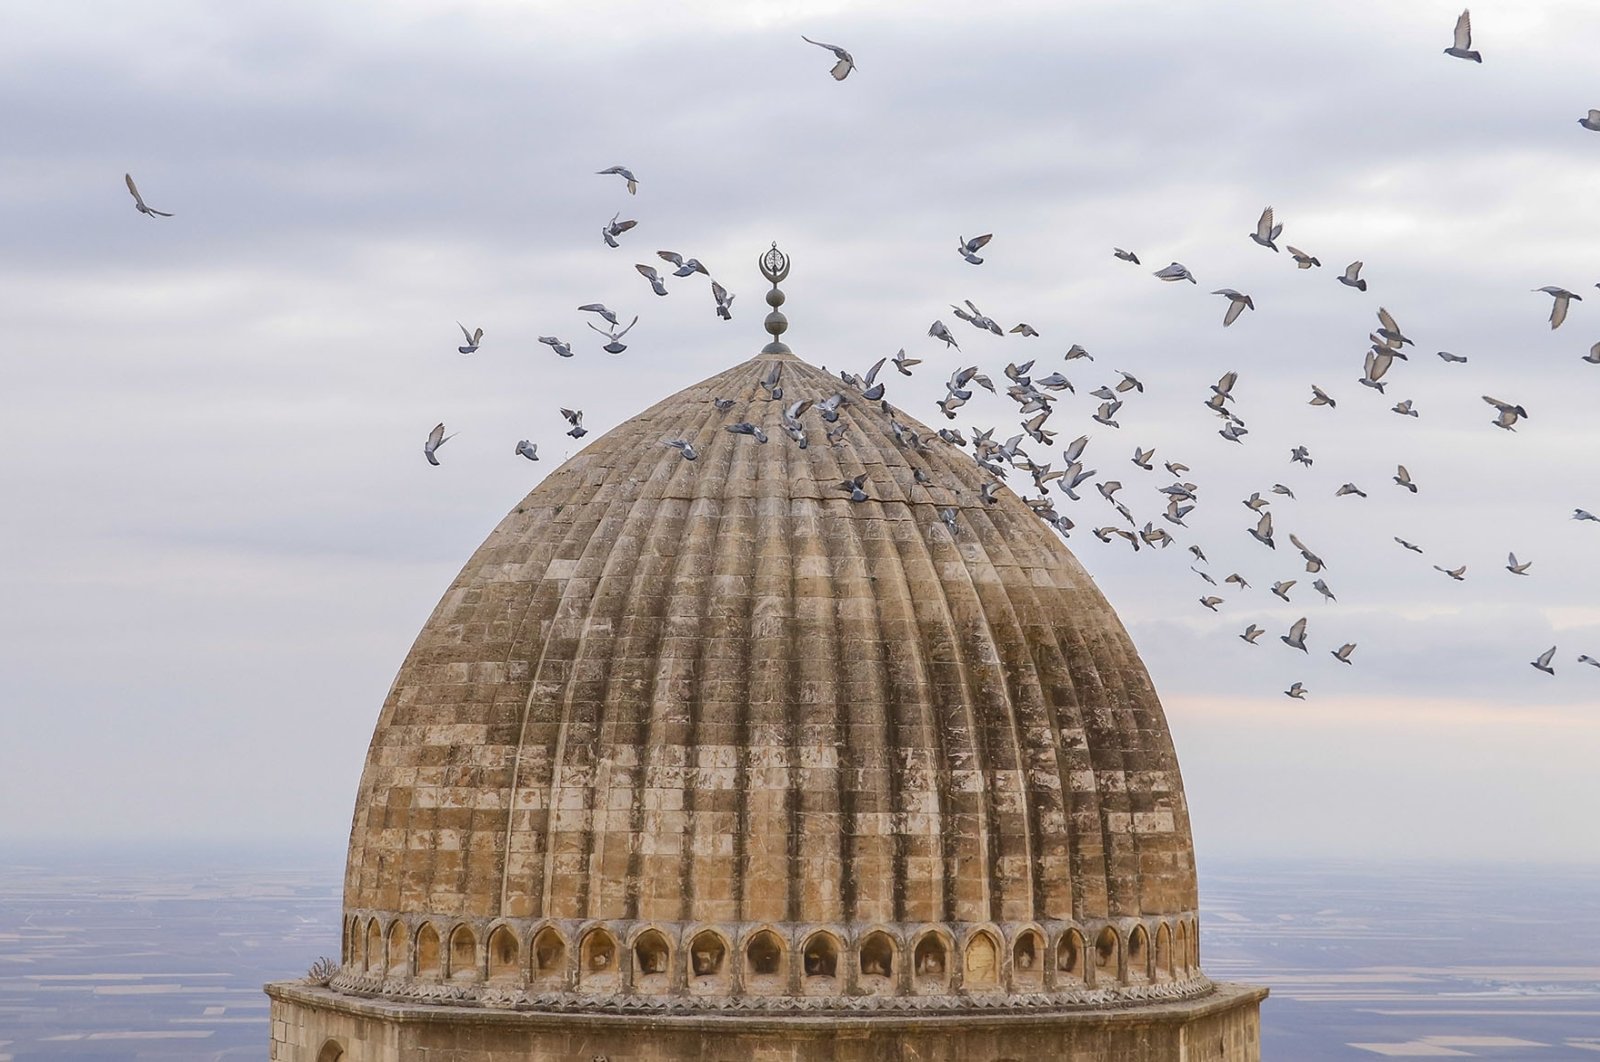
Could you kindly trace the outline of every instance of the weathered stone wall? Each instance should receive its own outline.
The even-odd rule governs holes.
[[[1224,984],[1205,999],[1063,1015],[974,1015],[943,1017],[767,1020],[715,1017],[688,1020],[633,1016],[537,1015],[472,1008],[423,1007],[348,998],[323,989],[287,984],[268,986],[273,999],[273,1062],[650,1062],[1060,1062],[1260,1062],[1258,1005],[1266,990]]]

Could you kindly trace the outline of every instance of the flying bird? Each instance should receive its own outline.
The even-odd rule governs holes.
[[[735,297],[726,290],[722,285],[713,279],[710,284],[716,305],[716,313],[722,320],[731,320],[731,304]]]
[[[1208,609],[1214,612],[1218,611],[1216,606],[1223,602],[1224,598],[1213,596],[1205,596],[1198,599],[1200,603]]]
[[[758,426],[748,422],[740,422],[726,426],[725,430],[730,433],[750,435],[756,439],[758,443],[765,443],[769,440],[763,430]]]
[[[1483,400],[1497,409],[1499,415],[1492,423],[1501,428],[1514,431],[1514,426],[1519,418],[1526,419],[1528,415],[1523,407],[1517,404],[1509,403],[1484,394]]]
[[[802,34],[802,39],[807,42],[830,51],[835,57],[837,61],[830,71],[831,74],[836,81],[843,81],[855,67],[853,59],[849,52],[841,47],[834,45],[812,40]]]
[[[526,439],[518,441],[514,454],[522,456],[531,461],[535,461],[539,460],[537,453],[537,446]]]
[[[1141,264],[1140,260],[1137,255],[1133,252],[1118,248],[1114,248],[1114,257],[1127,262],[1137,265]]]
[[[1552,330],[1558,328],[1566,318],[1571,300],[1582,301],[1582,297],[1561,287],[1547,285],[1533,290],[1546,293],[1554,298],[1549,322]]]
[[[628,348],[619,340],[636,325],[639,319],[637,314],[629,325],[618,331],[613,324],[610,330],[600,328],[589,322],[585,322],[591,329],[608,338],[608,342],[601,348],[613,355],[619,355]]]
[[[1508,556],[1508,562],[1505,569],[1516,575],[1527,575],[1527,569],[1532,565],[1532,561],[1519,563],[1513,551]]]
[[[1020,323],[1008,330],[1008,334],[1021,334],[1024,338],[1037,337],[1041,334],[1034,327],[1026,323]]]
[[[784,393],[781,382],[783,362],[779,361],[774,361],[764,376],[758,381],[758,385],[767,392],[769,401],[781,400]]]
[[[1327,600],[1332,601],[1337,600],[1325,580],[1319,578],[1313,581],[1313,588]]]
[[[570,358],[574,356],[571,345],[553,336],[539,336],[537,342],[550,346],[559,357]]]
[[[1303,700],[1308,691],[1301,682],[1297,681],[1289,689],[1284,691],[1285,695],[1293,699]]]
[[[125,182],[135,201],[136,210],[147,217],[172,217],[173,213],[160,211],[150,207],[145,203],[133,179],[130,174],[125,173]]]
[[[837,484],[837,488],[851,495],[850,500],[856,503],[868,501],[870,496],[863,490],[864,486],[869,474],[864,472],[852,478]]]
[[[1464,356],[1457,355],[1446,351],[1438,351],[1437,356],[1448,363],[1465,363],[1468,359]]]
[[[1231,288],[1223,288],[1211,293],[1223,296],[1229,299],[1230,304],[1225,314],[1223,323],[1224,327],[1231,325],[1247,307],[1253,311],[1254,305],[1251,296],[1243,294]]]
[[[1471,48],[1471,35],[1470,10],[1463,10],[1454,27],[1452,46],[1444,50],[1444,54],[1461,59],[1470,60],[1481,64],[1482,60],[1481,54]]]
[[[1286,245],[1286,249],[1291,255],[1300,270],[1321,266],[1320,260],[1313,256],[1307,254],[1291,245]]]
[[[1350,657],[1356,647],[1356,643],[1346,643],[1337,650],[1330,651],[1332,655],[1341,662],[1348,665],[1352,663]]]
[[[1593,514],[1581,508],[1575,508],[1573,514],[1572,519],[1582,521],[1589,521],[1600,522],[1600,518]]]
[[[1307,403],[1313,406],[1326,406],[1330,408],[1336,408],[1337,402],[1318,386],[1314,384],[1310,386],[1313,393],[1313,398]]]
[[[1402,415],[1414,417],[1420,416],[1414,408],[1412,399],[1405,399],[1395,405],[1390,411]]]
[[[1252,623],[1242,633],[1237,636],[1251,645],[1257,644],[1257,640],[1261,634],[1265,633],[1265,629],[1258,627]]]
[[[1254,232],[1250,233],[1250,238],[1259,245],[1269,248],[1275,252],[1279,250],[1274,241],[1281,233],[1283,226],[1279,224],[1274,224],[1273,208],[1269,205],[1261,214]]]
[[[1187,280],[1192,283],[1197,283],[1197,281],[1186,267],[1180,263],[1174,261],[1167,266],[1153,272],[1155,276],[1163,281],[1174,282],[1182,280]]]
[[[609,223],[601,229],[604,242],[610,247],[617,249],[620,245],[615,238],[637,226],[637,220],[619,220],[621,213],[615,214]]]
[[[649,282],[654,293],[659,296],[666,296],[668,292],[663,280],[655,268],[645,264],[635,264],[635,270]]]
[[[681,453],[682,458],[687,461],[695,461],[698,457],[698,453],[690,441],[680,438],[665,441],[663,445],[678,449]]]
[[[1423,553],[1422,548],[1414,544],[1395,535],[1394,540],[1407,550],[1420,554]]]
[[[572,427],[565,433],[576,440],[587,434],[587,429],[582,427],[583,412],[579,410],[573,410],[561,407],[560,412]]]
[[[695,258],[685,258],[678,252],[662,250],[657,252],[658,257],[676,266],[673,275],[680,278],[690,276],[697,272],[709,276],[708,270]]]
[[[458,325],[466,340],[466,345],[458,347],[458,352],[463,355],[471,355],[477,351],[484,333],[481,327],[470,333],[458,320]]]
[[[975,254],[992,240],[993,234],[991,233],[972,238],[969,240],[964,237],[958,237],[958,251],[969,264],[979,265],[983,264],[984,259]]]
[[[1578,662],[1591,665],[1600,668],[1600,660],[1585,654],[1580,654],[1577,659]]]
[[[1555,672],[1551,666],[1551,662],[1556,651],[1556,647],[1552,646],[1551,648],[1543,653],[1535,660],[1530,662],[1531,666],[1540,671],[1553,676]]]
[[[1343,274],[1337,278],[1340,283],[1363,292],[1367,291],[1367,282],[1359,277],[1360,272],[1363,266],[1363,262],[1358,260],[1349,264]]]
[[[619,324],[619,319],[615,313],[602,304],[596,303],[591,303],[578,306],[579,312],[592,312],[597,314],[613,326]]]
[[[441,462],[435,457],[437,449],[450,439],[454,437],[454,433],[448,436],[444,434],[444,424],[441,422],[432,429],[424,444],[424,453],[427,460],[431,465],[438,466]]]
[[[931,326],[928,333],[931,337],[941,340],[946,343],[947,348],[952,347],[959,350],[959,344],[941,320],[935,320]]]
[[[1270,589],[1273,594],[1285,602],[1289,602],[1288,591],[1296,584],[1297,580],[1287,580],[1274,583]]]
[[[1307,448],[1303,446],[1295,446],[1291,452],[1291,461],[1303,464],[1306,467],[1311,467],[1313,463],[1312,459]]]
[[[612,166],[597,172],[598,175],[618,175],[624,178],[629,194],[636,194],[637,188],[637,181],[633,173],[625,167],[619,166]]]
[[[1280,637],[1280,641],[1292,648],[1296,648],[1304,652],[1308,652],[1304,642],[1307,623],[1307,619],[1303,617],[1290,626],[1289,633]]]
[[[1446,575],[1454,581],[1464,581],[1464,574],[1467,569],[1467,565],[1463,565],[1455,569],[1447,569],[1437,565],[1433,565],[1434,569]]]
[[[1394,482],[1401,486],[1405,489],[1414,494],[1418,493],[1418,488],[1412,480],[1406,467],[1402,464],[1397,466],[1397,473],[1393,478]]]
[[[1263,512],[1254,528],[1248,529],[1251,536],[1263,544],[1274,549],[1272,516],[1270,512]]]
[[[1380,306],[1377,313],[1381,326],[1376,330],[1376,334],[1383,339],[1388,347],[1397,348],[1407,344],[1414,345],[1413,341],[1402,333],[1395,319],[1385,308]]]
[[[1591,364],[1600,364],[1600,342],[1596,342],[1590,349],[1587,355],[1584,356],[1580,359]]]

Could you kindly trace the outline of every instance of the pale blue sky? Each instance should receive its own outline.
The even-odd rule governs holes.
[[[1133,554],[1087,534],[1116,515],[1089,489],[1069,543],[1127,622],[1159,687],[1176,736],[1202,853],[1589,858],[1600,856],[1600,672],[1574,661],[1600,652],[1600,526],[1567,519],[1575,505],[1600,512],[1600,367],[1579,360],[1600,335],[1600,200],[1593,192],[1600,137],[1575,123],[1599,98],[1600,9],[1581,3],[1481,3],[1473,12],[1483,66],[1445,58],[1455,4],[806,4],[76,4],[23,3],[0,15],[0,91],[10,103],[0,155],[0,407],[6,418],[0,649],[8,738],[0,752],[0,837],[342,837],[376,711],[409,642],[471,549],[572,446],[555,407],[581,405],[597,434],[669,393],[751,355],[764,339],[754,258],[775,238],[793,255],[788,340],[809,362],[859,371],[902,346],[927,363],[889,397],[928,424],[951,369],[1033,358],[1077,384],[1050,423],[1062,442],[1090,433],[1089,465],[1118,480],[1140,521],[1159,518],[1163,477],[1128,462],[1136,443],[1192,466],[1202,502],[1181,539],[1254,584],[1208,614],[1186,550]],[[737,297],[731,324],[716,319],[703,277],[657,300],[630,267],[660,247],[699,256]],[[1354,383],[1381,304],[1419,344],[1383,397]],[[621,359],[606,357],[573,307],[596,299],[640,320]],[[1282,546],[1271,554],[1250,539],[1240,499],[1280,481],[1299,496],[1274,502]],[[1265,205],[1325,268],[1303,272],[1245,238]],[[1090,391],[1121,368],[1143,379],[1114,431],[1089,423]],[[1200,404],[1228,369],[1250,436],[1233,447]],[[1285,540],[1292,529],[1325,557],[1338,604],[1320,603]],[[950,317],[960,299],[1043,337],[990,339]],[[840,85],[801,33],[849,46],[859,69]],[[1523,403],[1532,415],[1514,435],[1493,429],[1485,392]],[[1545,283],[1590,293],[1552,333]],[[1014,422],[1010,404],[982,396],[958,426]],[[1221,286],[1251,292],[1258,308],[1224,331]],[[140,218],[120,182],[125,169],[172,220]],[[461,433],[428,468],[420,440],[438,419]],[[1275,642],[1299,615],[1311,617],[1309,658]],[[617,209],[641,223],[610,251],[597,231]],[[993,230],[982,268],[961,262],[955,239]],[[955,328],[966,354],[945,353],[924,334],[935,317]],[[478,356],[457,357],[456,319],[487,331]],[[640,176],[637,198],[592,171],[620,162]],[[1161,285],[1149,272],[1177,258],[1201,284]],[[1333,282],[1358,257],[1372,286],[1362,295]],[[533,341],[543,333],[570,339],[580,356],[566,362]],[[1423,489],[1413,498],[1389,481],[1403,460]],[[1305,406],[1311,382],[1336,396],[1336,411]],[[1508,550],[1535,564],[1525,580],[1502,570]],[[1270,629],[1256,649],[1233,637],[1250,621]],[[539,466],[511,455],[521,437],[540,443]],[[1554,679],[1526,663],[1557,643]],[[1345,640],[1360,644],[1350,669],[1327,654]],[[1317,457],[1309,471],[1286,460],[1301,442]],[[1387,411],[1402,396],[1416,400],[1416,421]],[[1279,692],[1298,679],[1313,691],[1303,704]],[[1286,607],[1267,586],[1300,578]],[[1136,249],[1142,268],[1114,260],[1112,246]],[[1074,341],[1098,360],[1062,362]],[[1469,565],[1461,584],[1430,568]],[[1332,497],[1349,480],[1372,497]]]

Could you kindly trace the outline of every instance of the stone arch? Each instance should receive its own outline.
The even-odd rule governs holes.
[[[858,966],[861,986],[870,992],[879,993],[892,992],[895,985],[895,973],[896,947],[893,938],[883,930],[873,930],[862,939],[858,949]]]
[[[1189,971],[1188,938],[1186,924],[1183,920],[1179,920],[1176,925],[1173,953],[1175,964],[1175,972],[1187,977]]]
[[[471,927],[466,922],[456,926],[452,931],[449,938],[447,976],[453,980],[475,980],[478,975],[478,958],[476,937]]]
[[[918,992],[931,993],[940,993],[948,990],[951,961],[951,948],[945,938],[937,930],[929,930],[916,940],[913,950],[912,975],[913,985]]]
[[[343,1046],[336,1038],[329,1038],[323,1042],[316,1057],[316,1062],[339,1062],[346,1054]]]
[[[1174,975],[1172,937],[1170,927],[1164,922],[1159,925],[1156,933],[1153,954],[1153,976],[1156,981],[1171,981]]]
[[[1127,947],[1126,978],[1129,983],[1147,983],[1150,979],[1150,954],[1149,933],[1143,925],[1135,925],[1129,933]]]
[[[1119,978],[1121,940],[1115,928],[1107,925],[1096,935],[1092,960],[1094,984],[1115,983]]]
[[[363,942],[360,932],[361,925],[359,917],[351,917],[345,924],[343,947],[343,957],[347,966],[358,968],[364,965],[364,957],[359,953]]]
[[[687,952],[688,973],[692,982],[707,984],[721,984],[726,982],[729,967],[728,956],[729,951],[727,943],[719,933],[705,928],[691,938]]]
[[[387,943],[385,951],[386,972],[391,976],[404,976],[408,970],[408,961],[407,948],[408,936],[406,926],[402,920],[396,918],[390,925],[387,935]]]
[[[635,937],[632,948],[633,962],[633,985],[636,990],[647,992],[665,992],[670,987],[672,951],[665,935],[655,928],[644,929]]]
[[[1088,964],[1086,943],[1083,934],[1076,929],[1068,929],[1059,939],[1056,950],[1056,980],[1058,985],[1065,983],[1086,984],[1088,979]]]
[[[782,991],[786,979],[784,966],[785,950],[783,939],[770,929],[763,928],[749,935],[744,950],[744,980],[746,989],[759,994],[769,994]]]
[[[441,943],[438,932],[430,922],[425,922],[416,932],[414,951],[417,976],[428,978],[438,978],[442,976]]]
[[[559,985],[564,983],[566,978],[566,941],[554,926],[546,925],[534,937],[532,947],[532,975],[535,982],[547,985]]]
[[[1000,985],[1001,952],[995,935],[986,929],[979,929],[968,936],[963,949],[962,984],[964,988],[979,991],[997,989]]]
[[[597,988],[614,987],[618,978],[619,956],[616,941],[610,932],[603,928],[593,928],[581,938],[579,948],[579,986]]]
[[[1012,947],[1012,985],[1015,990],[1036,991],[1044,987],[1044,948],[1042,935],[1034,929],[1023,929],[1015,938]]]
[[[379,918],[373,917],[367,921],[365,940],[365,967],[370,972],[382,972],[385,959],[382,928]]]
[[[825,931],[816,931],[806,939],[802,948],[802,987],[807,994],[825,994],[833,991],[838,982],[840,949],[839,942],[832,934]]]
[[[491,981],[504,982],[521,980],[521,966],[520,943],[512,927],[502,924],[491,931],[487,941],[487,958],[488,976]]]

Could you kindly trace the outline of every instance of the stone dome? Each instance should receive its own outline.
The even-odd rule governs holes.
[[[778,347],[668,398],[599,438],[536,486],[474,553],[426,623],[385,700],[359,786],[347,866],[340,992],[527,1009],[891,1010],[1092,1006],[1201,995],[1195,869],[1187,809],[1171,738],[1153,686],[1117,616],[1054,531],[1007,489],[986,506],[979,494],[991,477],[955,445]],[[816,408],[803,414],[810,446],[798,447],[781,428],[784,404],[845,393],[843,441],[831,445]],[[759,382],[779,363],[784,400],[771,402]],[[866,501],[854,502],[838,484],[865,472]],[[770,442],[724,430],[740,420],[761,426]],[[699,451],[693,462],[663,442],[681,436]]]

